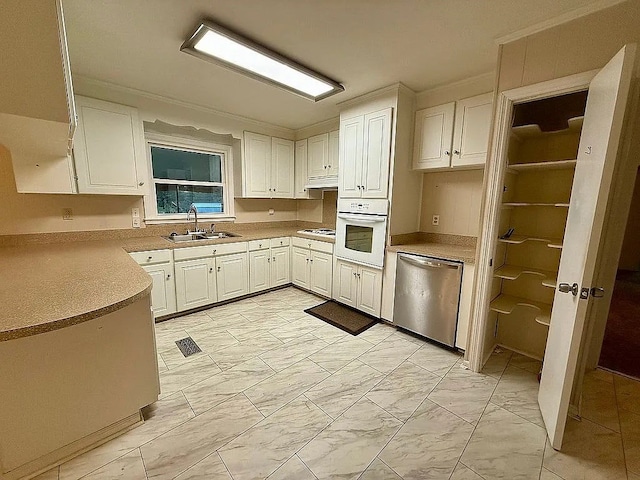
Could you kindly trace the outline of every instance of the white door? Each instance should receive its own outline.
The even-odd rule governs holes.
[[[290,249],[287,245],[286,247],[275,247],[271,249],[270,273],[271,277],[270,283],[271,287],[275,287],[287,284],[291,282],[290,253]]]
[[[337,177],[339,169],[339,130],[329,132],[328,141],[328,162],[327,175],[330,176]]]
[[[346,304],[355,308],[357,301],[357,265],[337,260],[335,266],[333,288],[333,298],[339,302]]]
[[[493,92],[457,101],[453,140],[453,153],[451,160],[451,167],[475,165],[484,165],[486,160],[492,113],[492,106]]]
[[[314,178],[325,177],[327,174],[326,169],[328,157],[328,134],[325,133],[308,138],[308,178]]]
[[[217,284],[218,301],[223,301],[238,297],[249,293],[248,279],[249,275],[247,263],[248,253],[239,253],[237,254],[227,255],[221,256],[216,258]]]
[[[360,267],[357,273],[358,287],[357,298],[358,300],[356,308],[375,317],[380,317],[380,310],[382,294],[382,271],[365,267]]]
[[[177,310],[181,311],[217,302],[216,301],[216,276],[214,270],[214,261],[212,258],[200,259],[176,262],[174,266],[175,270]]]
[[[304,288],[309,288],[309,251],[310,250],[298,247],[292,247],[291,269],[292,281],[293,284]]]
[[[265,250],[255,251],[249,252],[249,290],[251,294],[269,288],[270,273],[269,269],[270,263],[270,253],[269,248]]]
[[[451,102],[440,106],[429,108],[416,112],[415,123],[413,169],[441,168],[450,166],[455,104]]]
[[[390,153],[392,109],[388,109],[364,115],[364,142],[362,166],[362,198],[387,198],[390,163]]]
[[[78,193],[109,194],[138,194],[143,182],[143,173],[146,169],[144,150],[144,139],[137,109],[130,107],[83,97],[76,97],[78,120],[78,129],[74,139],[74,156],[78,181]]]
[[[243,167],[244,189],[244,196],[248,197],[267,198],[271,196],[271,137],[250,132],[244,132],[244,158],[242,163]]]
[[[350,118],[342,121],[340,126],[339,147],[339,161],[341,174],[339,178],[339,198],[359,198],[361,195],[361,184],[363,152],[364,120],[363,115],[358,117]]]
[[[627,45],[596,75],[590,84],[573,185],[557,282],[570,285],[577,284],[578,290],[594,287],[591,283],[604,220],[606,205],[619,146],[624,114],[634,67],[635,47]],[[581,294],[561,293],[558,289],[555,294],[538,400],[549,438],[553,447],[557,449],[561,448],[589,299],[581,299]]]
[[[309,263],[311,264],[309,278],[309,289],[314,292],[327,297],[331,297],[332,273],[332,255],[319,252],[311,251]]]
[[[307,157],[308,159],[307,148],[308,144],[306,139],[302,140],[296,141],[295,146],[295,198],[309,198],[309,194],[305,186],[308,182],[307,165]]]
[[[272,196],[282,198],[294,198],[294,141],[277,138],[272,138],[271,180]]]
[[[151,294],[151,300],[153,313],[155,318],[176,312],[176,304],[175,283],[173,273],[173,266],[170,264],[161,264],[141,267],[151,276],[153,283]]]

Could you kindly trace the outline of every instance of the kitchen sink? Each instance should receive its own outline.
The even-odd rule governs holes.
[[[215,233],[179,234],[173,234],[169,236],[163,237],[176,243],[186,242],[207,240],[227,238],[240,237],[240,235],[228,232],[213,232]]]

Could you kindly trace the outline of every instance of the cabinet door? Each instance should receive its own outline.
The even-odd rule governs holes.
[[[271,256],[270,269],[271,279],[270,283],[271,287],[275,287],[287,284],[291,282],[290,253],[290,248],[288,247],[277,247],[271,249]]]
[[[272,196],[280,198],[294,198],[294,141],[277,138],[272,138],[271,180]]]
[[[451,162],[451,153],[453,130],[455,103],[451,102],[447,104],[422,110],[416,112],[415,123],[413,169],[421,169],[440,168],[449,167]]]
[[[453,154],[451,158],[451,166],[485,165],[491,122],[493,92],[457,101],[453,139]]]
[[[308,180],[307,165],[308,153],[307,155],[308,144],[307,139],[301,140],[295,142],[295,169],[294,167],[295,174],[295,198],[309,198],[309,193],[305,187]]]
[[[200,259],[176,262],[174,266],[175,270],[177,310],[181,311],[217,302],[216,301],[216,276],[214,270],[214,260],[211,258]]]
[[[76,97],[78,120],[78,128],[74,138],[74,156],[78,180],[78,193],[141,195],[146,169],[146,160],[141,121],[135,108],[83,97]]]
[[[151,295],[151,300],[153,313],[155,318],[176,312],[176,302],[175,283],[172,264],[161,264],[157,265],[144,266],[143,269],[151,276],[153,283]]]
[[[364,142],[362,166],[362,198],[387,198],[390,161],[390,154],[391,132],[392,108],[364,115]]]
[[[331,297],[332,291],[332,255],[314,251],[310,251],[310,260],[309,289],[314,292],[327,297]]]
[[[355,308],[357,303],[357,266],[354,264],[348,263],[338,260],[335,266],[333,286],[333,298],[339,302],[346,304]]]
[[[358,297],[357,308],[360,310],[376,317],[380,317],[380,311],[382,292],[382,271],[365,267],[359,267],[357,272],[358,286],[357,299]]]
[[[249,293],[249,281],[248,258],[247,252],[221,256],[215,259],[217,275],[217,294],[218,301],[223,301],[238,297]]]
[[[253,251],[249,253],[249,292],[252,293],[264,290],[270,287],[270,260],[270,252],[268,248],[267,250]]]
[[[339,178],[339,198],[359,198],[361,194],[361,181],[363,150],[363,130],[364,120],[363,116],[359,116],[341,121],[339,141],[339,156],[340,170],[341,174]]]
[[[327,176],[328,153],[329,143],[328,135],[327,133],[308,138],[308,178],[315,178]]]
[[[328,155],[327,176],[337,177],[339,169],[339,131],[338,130],[329,132],[328,141]]]
[[[244,132],[244,157],[242,162],[244,183],[243,188],[243,196],[248,197],[267,198],[271,197],[271,137],[250,132]]]
[[[292,247],[291,271],[292,279],[291,278],[293,284],[304,288],[309,288],[309,251],[310,250],[298,247]]]

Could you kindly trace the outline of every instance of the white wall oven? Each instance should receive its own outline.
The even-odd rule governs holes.
[[[336,237],[335,254],[340,259],[381,268],[383,267],[387,224],[388,201],[384,199],[357,200],[353,199],[339,199],[336,227]]]

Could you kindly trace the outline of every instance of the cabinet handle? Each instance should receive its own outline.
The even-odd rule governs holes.
[[[309,262],[309,258],[306,258],[306,262]]]
[[[140,181],[142,182],[138,182],[140,183],[137,185],[142,186],[144,185],[144,181]]]
[[[153,257],[152,256],[148,256],[147,261],[151,261]]]
[[[262,244],[259,244],[259,248],[263,247],[262,246]]]
[[[313,259],[308,260],[312,263],[313,261]]]
[[[276,257],[272,257],[273,262],[277,261],[276,260]]]
[[[360,274],[357,274],[357,275],[358,280],[361,276]]]
[[[214,272],[213,271],[213,267],[210,267],[209,272],[210,273]]]
[[[212,253],[212,255],[215,255],[217,251],[215,248]]]
[[[267,261],[269,264],[271,260],[270,257],[267,257]]]
[[[445,152],[444,150],[444,153],[446,156],[450,156],[450,154],[451,156],[450,151],[446,150]]]
[[[218,272],[222,271],[221,270],[221,266],[218,266],[217,269]]]
[[[323,169],[327,169],[327,165],[325,165],[324,164]]]
[[[454,154],[459,155],[460,155],[460,151],[458,150],[454,150]]]
[[[357,276],[357,273],[355,272],[353,273],[354,277]]]
[[[168,274],[167,276],[167,280],[169,280],[171,278],[171,274]]]

